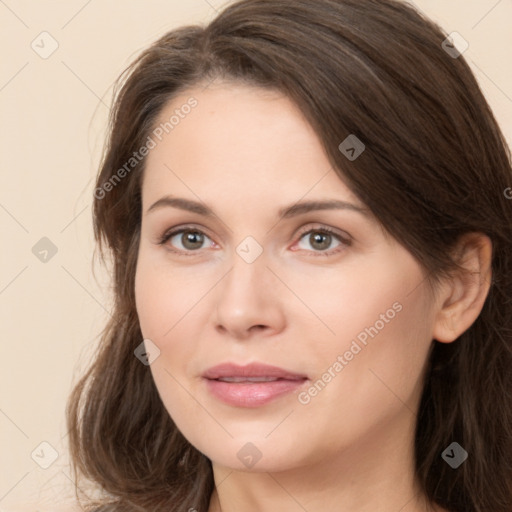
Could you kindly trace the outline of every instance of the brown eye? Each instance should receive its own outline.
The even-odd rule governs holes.
[[[162,245],[166,244],[170,245],[172,250],[176,252],[193,252],[201,249],[206,239],[210,239],[203,232],[197,229],[187,228],[182,228],[163,235],[161,238],[159,243]]]
[[[326,256],[338,252],[343,249],[343,247],[350,245],[350,241],[339,234],[326,227],[311,229],[301,235],[300,240],[306,240],[312,249],[304,248],[316,254]],[[332,244],[337,241],[339,243],[332,249]]]
[[[323,251],[328,249],[331,244],[332,240],[332,236],[329,234],[320,233],[316,232],[318,233],[313,233],[309,234],[309,242],[315,249]]]
[[[204,235],[197,231],[183,231],[179,240],[180,240],[185,248],[191,250],[199,249],[204,242]]]

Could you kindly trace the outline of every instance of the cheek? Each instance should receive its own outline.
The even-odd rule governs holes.
[[[165,310],[168,310],[168,306],[167,301],[171,301],[171,294],[163,294],[162,284],[157,278],[156,272],[152,270],[150,266],[145,264],[144,258],[139,258],[135,279],[135,296],[136,306],[140,327],[144,338],[148,338],[154,340],[162,335],[164,326],[162,320],[167,316],[162,316]]]
[[[316,349],[325,357],[331,358],[349,349],[353,340],[358,339],[363,343],[390,330],[389,325],[404,316],[400,311],[407,300],[407,295],[418,282],[414,272],[407,274],[400,265],[390,265],[386,258],[375,258],[368,262],[363,259],[354,258],[338,269],[321,269],[309,276],[304,273],[298,273],[292,269],[286,277],[286,281],[303,304],[293,298],[291,304],[296,304],[303,312],[300,321],[297,314],[290,319],[293,324],[299,324],[310,335],[315,334]]]
[[[384,328],[388,331],[381,333],[382,339],[377,343],[371,360],[368,365],[374,378],[379,382],[382,392],[387,392],[396,396],[396,398],[404,402],[414,404],[421,387],[423,373],[432,343],[432,312],[424,289],[416,291],[401,301],[404,309]]]
[[[179,343],[180,339],[194,340],[194,336],[185,330],[190,326],[190,316],[193,312],[187,313],[197,301],[197,293],[193,293],[194,287],[185,283],[179,272],[170,275],[169,270],[153,264],[142,253],[139,258],[135,280],[135,295],[138,318],[143,337],[155,343],[160,350],[160,354],[149,367],[157,390],[169,414],[175,422],[187,430],[188,421],[199,421],[197,408],[186,392],[185,365],[194,355],[195,348],[191,342]]]
[[[390,296],[383,295],[380,301],[370,302],[369,311],[345,322],[347,335],[339,337],[339,343],[331,350],[325,350],[323,361],[319,362],[322,372],[317,375],[310,393],[310,402],[304,406],[310,409],[309,414],[323,423],[321,430],[332,431],[333,436],[342,427],[347,436],[357,435],[364,431],[373,429],[390,417],[403,413],[407,414],[416,410],[422,386],[422,378],[431,342],[428,305],[422,293],[414,293],[398,301],[389,303]],[[341,333],[344,325],[341,319],[338,324]],[[328,372],[329,367],[336,377],[330,377]],[[384,314],[384,321],[379,318],[380,312]],[[303,403],[309,398],[303,396]]]
[[[158,264],[142,252],[139,257],[135,281],[135,295],[137,311],[142,332],[145,337],[163,342],[172,336],[171,331],[178,327],[182,328],[194,313],[194,305],[200,301],[208,289],[203,279],[199,279],[199,276],[170,266]]]
[[[424,279],[421,270],[411,258],[397,258],[394,264],[367,266],[361,269],[352,268],[350,272],[344,272],[336,279],[320,279],[317,284],[322,285],[320,290],[309,285],[302,290],[310,300],[308,304],[329,329],[322,329],[316,339],[317,343],[307,356],[317,371],[307,408],[311,407],[314,416],[325,417],[327,430],[331,421],[333,426],[344,422],[349,429],[351,424],[355,433],[368,418],[376,419],[404,407],[403,402],[410,404],[411,409],[415,406],[421,387],[423,371],[432,341],[432,313],[425,285],[417,286]],[[340,407],[334,408],[328,406],[334,403]],[[311,324],[319,322],[312,317]],[[305,403],[309,396],[303,396]],[[350,410],[350,419],[346,418]]]
[[[159,264],[151,259],[151,255],[140,254],[135,280],[135,291],[136,305],[140,327],[144,338],[149,339],[160,349],[160,355],[150,366],[156,385],[166,403],[177,402],[187,410],[190,396],[183,394],[182,386],[193,370],[189,367],[197,357],[201,327],[204,323],[204,318],[199,317],[202,311],[200,304],[210,287],[203,277],[166,265]]]

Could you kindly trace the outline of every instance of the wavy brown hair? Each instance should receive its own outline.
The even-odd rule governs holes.
[[[187,512],[192,505],[199,512],[206,512],[214,486],[211,462],[184,438],[165,409],[149,371],[133,354],[142,339],[135,305],[134,284],[141,223],[141,181],[144,159],[113,185],[112,178],[147,141],[163,108],[181,91],[217,79],[277,90],[285,94],[298,106],[319,137],[335,171],[384,226],[420,263],[434,284],[458,269],[451,252],[461,235],[472,232],[485,233],[493,243],[491,287],[479,317],[453,344],[433,343],[417,418],[415,441],[415,469],[428,500],[454,512],[511,512],[512,500],[512,203],[506,196],[512,185],[511,154],[497,123],[464,57],[452,58],[441,46],[448,34],[408,4],[393,0],[241,0],[229,5],[206,26],[187,26],[170,31],[148,48],[121,74],[115,88],[108,140],[97,179],[93,211],[95,240],[105,263],[105,253],[112,257],[114,306],[91,365],[73,389],[67,407],[70,449],[78,489],[84,477],[106,496],[93,502],[99,511]],[[440,453],[455,440],[470,454],[467,460],[455,470],[445,463]],[[350,133],[356,135],[367,146],[363,154],[351,162],[337,148]]]

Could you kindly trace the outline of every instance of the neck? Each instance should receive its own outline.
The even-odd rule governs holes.
[[[254,472],[233,470],[213,463],[215,486],[210,503],[209,512],[270,512],[276,510],[283,512],[323,511],[350,512],[423,512],[442,511],[428,505],[415,476],[413,460],[414,416],[404,408],[404,414],[398,419],[400,425],[381,425],[374,431],[338,454],[327,453],[318,461],[284,471],[266,471]]]

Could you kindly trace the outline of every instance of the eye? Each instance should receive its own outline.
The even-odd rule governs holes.
[[[322,227],[320,228],[314,228],[302,233],[299,242],[304,239],[313,247],[313,253],[319,253],[314,255],[323,256],[327,256],[341,251],[346,246],[350,245],[350,240],[342,235],[327,227]],[[335,249],[327,250],[332,244],[333,240],[339,242]]]
[[[172,251],[181,253],[194,252],[202,248],[205,240],[210,238],[205,233],[198,229],[193,227],[183,227],[170,232],[166,232],[159,240],[158,244],[163,245],[170,241],[171,249]],[[180,248],[178,245],[177,251],[171,247],[176,247],[176,243],[182,244]],[[173,244],[172,240],[175,238],[177,239]],[[209,245],[213,247],[213,242]]]
[[[169,245],[171,251],[177,253],[188,256],[192,256],[201,249],[202,249],[206,240],[210,240],[209,248],[215,245],[213,241],[201,230],[192,226],[184,226],[164,233],[158,240],[158,245]],[[351,242],[348,235],[345,237],[326,226],[310,229],[300,234],[299,243],[304,239],[309,243],[313,249],[308,251],[318,256],[328,256],[334,253],[340,252],[344,247],[349,246]],[[332,245],[333,241],[338,241],[338,245],[334,249],[328,250]],[[310,237],[306,238],[307,234]]]

